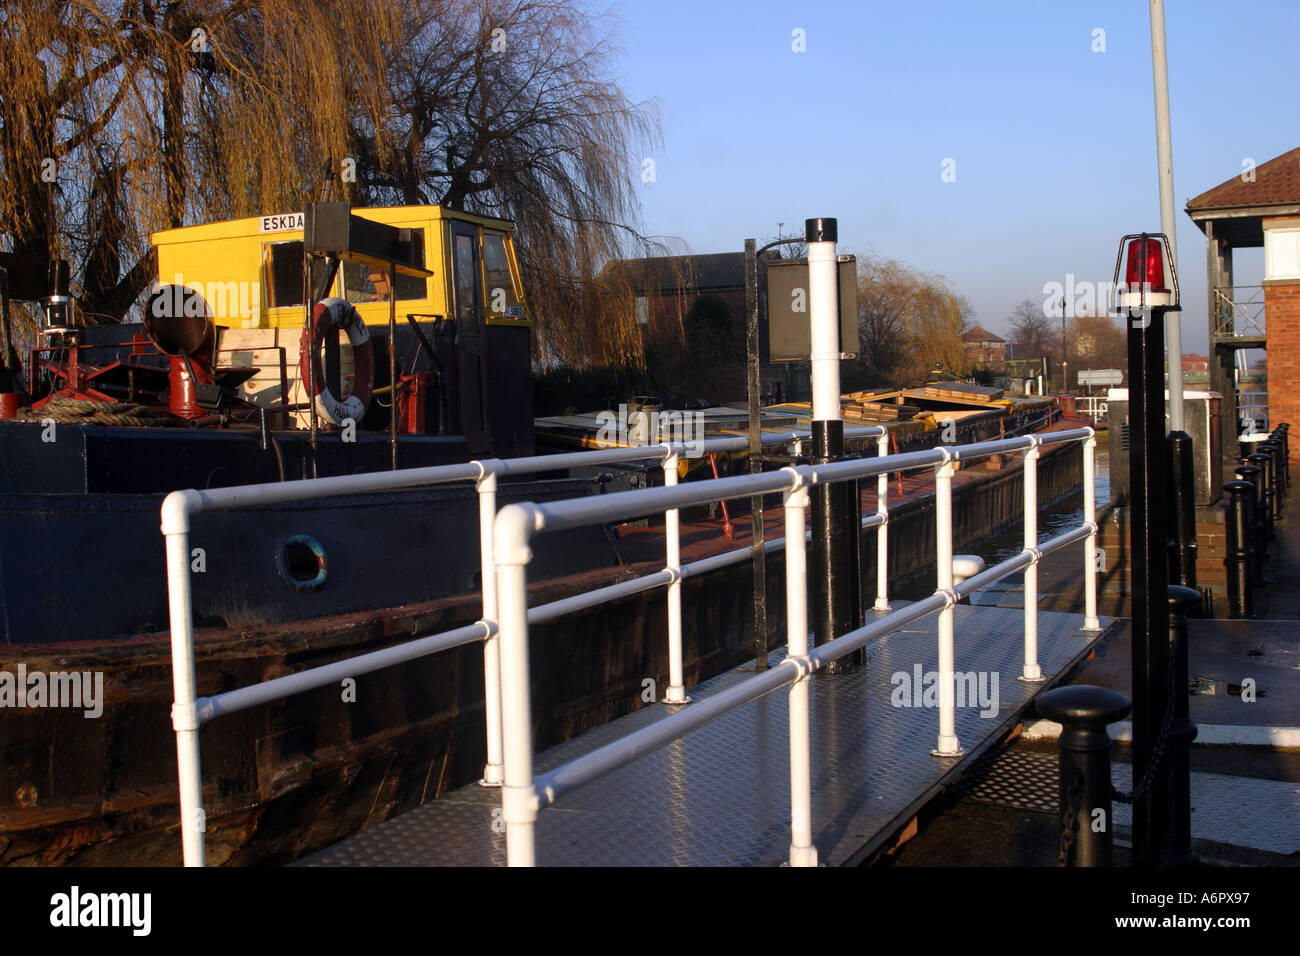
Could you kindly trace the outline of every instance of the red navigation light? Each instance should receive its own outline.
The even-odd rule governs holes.
[[[1169,289],[1165,285],[1164,254],[1161,239],[1148,237],[1135,239],[1129,243],[1125,282],[1130,290],[1141,290],[1145,284],[1148,291],[1156,293],[1168,293]]]

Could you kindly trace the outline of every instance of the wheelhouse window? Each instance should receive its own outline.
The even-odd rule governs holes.
[[[368,266],[356,263],[343,262],[341,268],[344,297],[353,304],[389,301],[390,276],[387,271],[375,270]],[[396,279],[397,301],[421,300],[427,298],[427,280],[423,277],[398,275]],[[415,263],[421,267],[426,266],[423,230],[412,230]]]
[[[301,240],[263,244],[263,273],[267,307],[273,309],[304,305],[302,272],[303,254],[303,244]],[[319,283],[325,272],[325,261],[314,257],[312,263],[312,280],[314,285]]]
[[[484,231],[482,244],[486,285],[484,291],[487,308],[490,313],[500,315],[513,313],[511,307],[522,306],[518,278],[512,267],[506,247],[506,238],[503,234]]]
[[[301,240],[263,244],[263,268],[268,308],[299,307],[303,306],[302,273],[303,244]],[[386,271],[375,271],[365,265],[343,262],[339,270],[343,295],[350,303],[389,302],[390,276]],[[427,282],[425,278],[399,275],[396,282],[397,301],[427,299]],[[426,262],[423,231],[413,229],[414,259],[422,268]],[[313,283],[317,285],[324,274],[326,264],[324,259],[313,257],[312,264]],[[336,278],[335,289],[339,282]]]

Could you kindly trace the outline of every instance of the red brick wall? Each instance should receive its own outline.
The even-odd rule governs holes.
[[[1270,427],[1287,421],[1295,427],[1300,427],[1300,282],[1277,283],[1265,286],[1265,314],[1267,334],[1267,366]],[[1300,457],[1300,441],[1290,443],[1290,457],[1294,460]]]

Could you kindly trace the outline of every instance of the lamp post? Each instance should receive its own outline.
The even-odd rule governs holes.
[[[1184,860],[1168,860],[1178,835],[1173,821],[1184,819],[1189,798],[1187,765],[1182,751],[1190,742],[1178,713],[1178,695],[1186,685],[1186,641],[1170,642],[1169,512],[1165,509],[1173,470],[1164,439],[1164,334],[1166,313],[1180,309],[1177,278],[1162,234],[1125,235],[1116,265],[1117,310],[1127,323],[1129,373],[1130,529],[1133,725],[1133,825],[1134,863],[1140,867],[1154,867]],[[1120,269],[1128,253],[1124,282],[1120,284]],[[1185,529],[1175,520],[1176,537]],[[1177,541],[1176,551],[1184,552],[1184,542]],[[1179,477],[1190,481],[1190,473]]]
[[[1066,311],[1066,300],[1062,296],[1062,363],[1061,361],[1062,373],[1061,394],[1068,394],[1068,368],[1067,353],[1066,322],[1067,318]]]

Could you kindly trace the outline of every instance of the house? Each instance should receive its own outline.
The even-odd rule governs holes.
[[[747,392],[746,365],[747,318],[745,284],[745,255],[742,251],[721,253],[614,260],[603,268],[597,278],[614,294],[632,296],[637,326],[641,328],[647,351],[656,344],[683,343],[683,322],[695,305],[707,303],[715,320],[725,324],[726,334],[738,361],[722,363],[708,382],[690,383],[691,392],[714,402],[742,401]],[[772,365],[764,361],[759,370],[765,405],[794,400],[806,389],[807,374],[783,365]],[[760,311],[760,355],[766,356],[768,339],[765,317]]]
[[[974,364],[994,365],[1006,362],[1009,358],[1009,344],[1004,338],[981,327],[976,326],[960,334],[967,360]]]
[[[743,350],[745,339],[745,269],[743,252],[724,253],[617,260],[607,263],[597,278],[613,290],[628,291],[634,296],[636,321],[649,340],[676,335],[681,318],[689,312],[696,299],[706,295],[715,298],[725,307],[735,344]]]
[[[1230,423],[1239,421],[1235,371],[1237,349],[1267,348],[1268,422],[1300,421],[1300,269],[1300,147],[1241,172],[1189,201],[1184,210],[1206,236],[1211,390],[1223,394],[1222,419]],[[1233,249],[1251,247],[1264,248],[1264,276],[1262,286],[1244,287],[1233,283]],[[1238,453],[1235,430],[1222,428],[1220,453],[1226,466],[1235,466]],[[1299,443],[1291,449],[1292,458],[1300,454]]]

